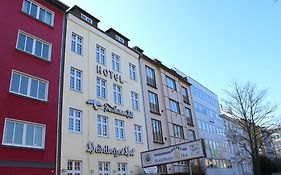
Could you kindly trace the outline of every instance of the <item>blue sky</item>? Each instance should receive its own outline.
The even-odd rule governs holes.
[[[277,112],[281,117],[281,95],[280,91],[281,87],[281,1],[269,0],[178,0],[171,1],[165,0],[143,0],[139,1],[133,0],[60,0],[70,6],[76,4],[100,20],[99,26],[102,30],[106,30],[111,27],[130,39],[129,46],[132,47],[136,45],[143,49],[145,54],[151,58],[156,58],[169,67],[175,67],[196,80],[218,95],[220,99],[224,98],[224,94],[223,90],[228,88],[229,84],[234,81],[244,82],[249,81],[257,83],[258,88],[263,89],[268,88],[268,96],[267,100],[280,105],[279,110]]]

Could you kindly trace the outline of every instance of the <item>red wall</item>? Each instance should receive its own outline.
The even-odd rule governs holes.
[[[56,134],[58,111],[59,70],[60,60],[60,54],[62,33],[63,13],[62,11],[46,2],[37,0],[37,2],[51,10],[55,13],[54,26],[51,27],[21,12],[23,0],[8,0],[0,6],[0,20],[1,24],[0,29],[0,99],[0,163],[6,161],[42,162],[43,163],[55,163],[56,155]],[[45,149],[33,149],[27,148],[6,146],[2,145],[3,134],[5,118],[11,118],[38,123],[46,125],[45,142]],[[9,93],[9,87],[12,69],[20,71],[49,81],[48,100],[47,102],[43,102],[29,98],[15,95]],[[51,62],[42,61],[36,57],[17,50],[16,49],[17,34],[19,29],[38,37],[52,44]],[[51,169],[39,170],[42,168],[17,168],[11,167],[9,168],[0,166],[0,170],[1,174],[40,174],[54,174]]]

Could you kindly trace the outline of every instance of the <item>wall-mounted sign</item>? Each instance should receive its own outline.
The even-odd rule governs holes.
[[[130,156],[134,156],[135,149],[133,148],[129,148],[129,146],[125,146],[124,148],[118,148],[107,146],[103,146],[99,144],[95,145],[93,141],[92,143],[91,141],[87,143],[87,147],[86,152],[89,152],[91,154],[95,153],[100,154],[109,154],[115,156],[113,157],[124,156],[128,157]]]
[[[117,109],[117,106],[112,106],[107,103],[106,103],[102,105],[100,102],[93,99],[90,99],[86,101],[86,104],[88,104],[92,105],[95,110],[101,109],[102,110],[105,112],[108,112],[119,115],[124,116],[127,118],[133,118],[133,112],[128,110],[123,110]]]
[[[193,159],[204,157],[206,156],[204,144],[203,140],[195,140],[197,141],[188,142],[171,146],[157,149],[143,152],[141,152],[141,157],[142,167],[149,167],[163,164],[167,164],[175,162],[183,161]]]
[[[123,84],[123,82],[121,77],[122,76],[115,73],[114,72],[101,67],[102,66],[97,65],[96,67],[97,69],[97,73],[101,75],[104,75],[105,77],[109,77],[109,78],[114,80],[118,82]]]

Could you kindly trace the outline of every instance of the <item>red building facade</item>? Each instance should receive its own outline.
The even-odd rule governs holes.
[[[2,4],[0,16],[1,26],[0,38],[2,42],[0,49],[0,170],[1,174],[22,174],[41,174],[52,175],[56,173],[57,141],[57,135],[59,100],[60,67],[63,59],[64,31],[64,17],[67,6],[60,2],[55,0],[9,0]]]

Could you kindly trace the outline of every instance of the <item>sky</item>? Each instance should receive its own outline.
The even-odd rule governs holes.
[[[281,1],[269,0],[168,0],[98,0],[60,0],[69,6],[77,5],[101,21],[98,25],[104,31],[112,27],[120,33],[130,39],[129,47],[137,46],[144,50],[144,54],[153,59],[155,58],[161,61],[165,65],[170,68],[175,67],[202,84],[210,90],[218,95],[219,100],[226,97],[224,90],[228,90],[231,83],[235,81],[244,83],[250,81],[257,84],[258,89],[268,89],[268,95],[266,101],[280,105],[275,114],[281,116],[281,7]]]

